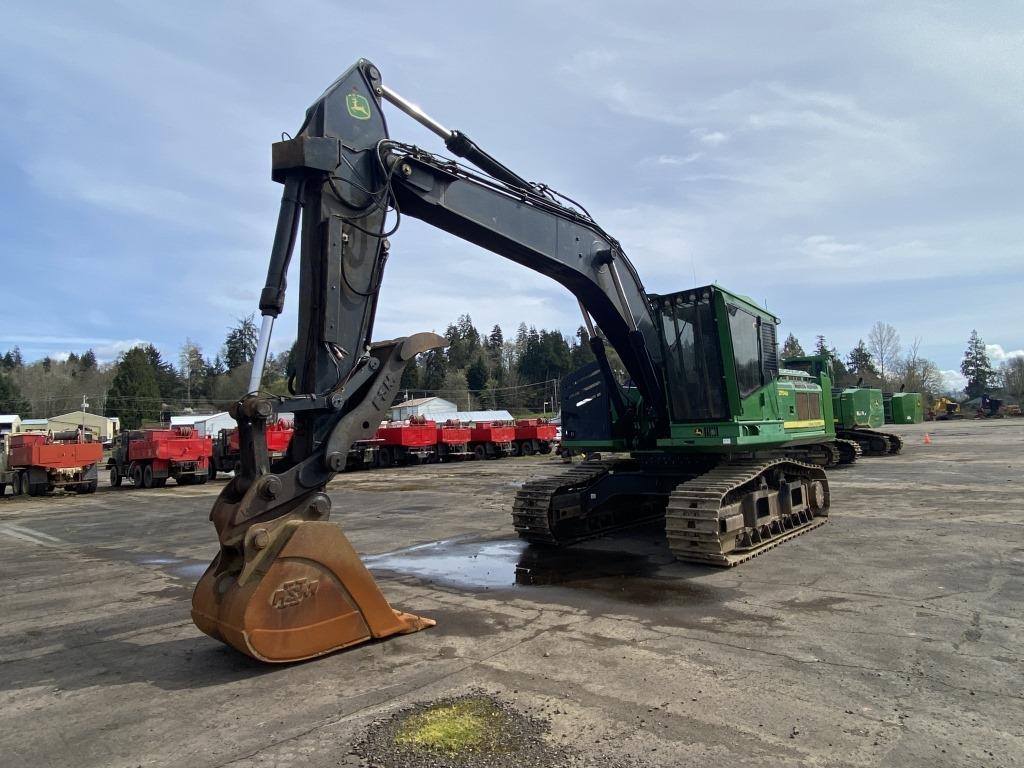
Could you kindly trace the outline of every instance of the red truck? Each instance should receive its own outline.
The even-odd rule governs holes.
[[[436,437],[437,445],[437,453],[439,460],[446,461],[463,460],[473,455],[469,448],[471,436],[471,429],[467,426],[463,426],[459,420],[449,419],[443,424],[438,424]]]
[[[4,494],[7,484],[11,485],[14,495],[26,494],[36,496],[61,488],[79,493],[91,493],[96,490],[98,482],[98,464],[102,459],[103,448],[99,442],[87,442],[77,430],[53,434],[40,432],[6,435],[3,453],[0,457],[0,495]]]
[[[542,418],[532,418],[530,419],[520,419],[515,422],[515,437],[513,443],[512,456],[531,455],[536,453],[549,454],[556,439],[557,433],[557,427]]]
[[[438,435],[436,422],[429,420],[422,416],[414,416],[403,422],[391,422],[383,424],[378,428],[375,437],[377,442],[377,465],[381,467],[390,467],[397,464],[419,464],[435,458],[437,454]]]
[[[478,422],[471,428],[470,447],[476,459],[481,460],[487,458],[496,459],[508,455],[512,455],[516,431],[513,423],[501,421]]]
[[[175,479],[178,485],[204,484],[209,478],[209,460],[212,453],[212,438],[200,436],[189,426],[177,426],[171,428],[124,431],[115,437],[107,467],[110,471],[110,485],[120,487],[124,479],[130,479],[135,486],[144,488],[163,487],[169,478]]]
[[[218,472],[231,472],[235,470],[239,462],[239,439],[237,427],[232,429],[222,429],[213,441],[213,450],[209,463],[208,475],[210,479],[216,479]],[[267,426],[265,432],[269,457],[272,462],[284,456],[288,449],[293,432],[293,427],[283,420]]]

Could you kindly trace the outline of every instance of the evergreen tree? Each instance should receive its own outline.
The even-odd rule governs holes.
[[[97,359],[93,350],[89,349],[80,357],[80,368],[84,371],[89,371],[97,368]]]
[[[117,365],[115,376],[106,397],[105,415],[118,417],[123,428],[134,429],[141,427],[144,422],[157,420],[160,410],[161,397],[156,373],[144,348],[135,347],[123,354]]]
[[[851,375],[868,379],[877,379],[879,375],[872,356],[864,341],[861,338],[855,348],[851,350],[847,358],[847,367]]]
[[[258,338],[258,332],[253,313],[246,317],[238,319],[238,324],[230,329],[224,343],[223,360],[229,372],[252,361],[255,355]]]
[[[0,360],[0,370],[9,371],[15,367],[13,354],[9,349]]]
[[[830,356],[831,351],[827,344],[824,336],[820,334],[816,336],[816,344],[814,354],[820,356]]]
[[[855,379],[850,373],[844,363],[842,357],[835,347],[831,347],[828,352],[832,362],[833,383],[840,385],[845,385],[855,383]]]
[[[504,342],[504,338],[501,326],[496,324],[493,328],[487,340],[487,350],[493,354],[497,351],[500,351]]]
[[[458,368],[463,367],[465,363],[465,349],[459,328],[456,323],[450,323],[447,327],[444,334],[447,341],[446,356],[449,367]]]
[[[9,375],[0,374],[0,411],[6,413],[17,414],[28,416],[31,411],[31,404],[23,397],[20,389]]]
[[[576,333],[576,340],[571,349],[570,361],[571,369],[575,370],[595,360],[594,354],[590,344],[590,335],[584,326],[578,326]]]
[[[525,323],[521,322],[518,327],[514,343],[520,355],[525,349],[528,337],[528,330]]]
[[[207,379],[213,378],[227,372],[220,354],[217,354],[212,361],[208,360],[206,362],[206,366],[205,375]]]
[[[445,379],[448,373],[448,362],[443,349],[432,349],[423,354],[423,363],[420,381],[421,388],[432,394],[443,388]]]
[[[488,367],[484,359],[483,354],[477,354],[472,363],[467,367],[465,375],[468,388],[471,392],[479,394],[486,386],[489,376]]]
[[[167,403],[182,396],[184,387],[174,367],[171,363],[164,360],[159,350],[153,344],[149,344],[144,347],[144,352],[156,378],[160,397]]]
[[[420,385],[420,370],[416,360],[414,359],[407,364],[403,372],[400,382],[400,387],[403,391],[412,390],[416,390]]]
[[[961,372],[967,379],[965,390],[969,400],[987,393],[995,383],[996,373],[988,356],[985,344],[978,334],[976,330],[972,330],[961,366]]]
[[[780,353],[783,360],[791,358],[805,356],[805,353],[797,338],[791,332],[785,340]]]

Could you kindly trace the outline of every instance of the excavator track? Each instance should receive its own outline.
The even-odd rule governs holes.
[[[708,472],[682,483],[671,493],[666,510],[666,531],[670,548],[677,559],[730,567],[744,562],[792,538],[822,525],[827,521],[830,497],[827,477],[820,466],[790,459],[754,460],[721,463]]]
[[[901,452],[903,445],[903,441],[899,436],[892,433],[882,432],[871,429],[844,429],[837,431],[837,436],[846,440],[851,440],[857,443],[865,456],[875,456],[894,455]]]
[[[856,462],[863,454],[861,447],[856,441],[844,439],[836,439],[835,443],[840,454],[839,465],[847,465]]]
[[[596,459],[586,461],[557,476],[527,482],[517,493],[513,503],[512,517],[515,529],[520,538],[534,544],[562,546],[603,536],[614,531],[661,519],[663,515],[663,505],[653,502],[637,505],[611,503],[590,509],[587,503],[590,489],[615,470],[638,471],[638,463],[631,459]]]
[[[830,441],[799,446],[793,446],[783,449],[782,453],[788,458],[827,468],[833,467],[843,463],[841,450],[835,443]]]

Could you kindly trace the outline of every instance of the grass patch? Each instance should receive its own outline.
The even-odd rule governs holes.
[[[401,724],[395,737],[396,744],[448,753],[457,753],[466,751],[489,752],[500,751],[503,746],[502,733],[506,718],[505,713],[487,698],[470,697],[452,701],[439,703],[412,714]]]

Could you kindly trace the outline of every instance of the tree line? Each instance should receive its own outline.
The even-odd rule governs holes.
[[[961,393],[948,391],[938,365],[920,355],[921,338],[916,338],[904,349],[899,334],[892,325],[879,321],[869,331],[867,342],[862,339],[843,357],[835,347],[828,344],[823,335],[818,335],[812,354],[828,356],[832,361],[835,385],[841,387],[861,385],[893,391],[921,392],[931,397],[941,394],[957,396]],[[963,392],[969,400],[984,395],[1007,394],[1017,400],[1024,398],[1024,357],[1012,357],[997,368],[992,363],[985,344],[975,329],[970,334],[960,368],[967,382]],[[783,359],[802,356],[806,354],[798,339],[791,332],[783,343],[780,355]]]
[[[444,334],[448,342],[447,348],[428,351],[406,369],[401,382],[401,399],[437,395],[454,402],[461,410],[490,409],[505,409],[518,412],[552,412],[557,410],[560,378],[594,359],[587,330],[580,326],[573,337],[567,338],[561,331],[541,329],[520,322],[514,336],[507,339],[500,325],[495,325],[486,336],[476,328],[467,313],[448,326]]]
[[[205,355],[199,344],[187,338],[180,348],[177,361],[168,360],[153,344],[138,345],[122,353],[114,363],[98,363],[94,350],[70,354],[65,361],[47,357],[27,364],[17,346],[0,357],[0,412],[18,413],[25,418],[43,418],[78,409],[85,395],[90,401],[90,411],[118,417],[125,429],[163,420],[171,413],[212,411],[224,408],[246,391],[258,337],[255,316],[241,318],[227,330],[223,344],[212,357]],[[446,329],[447,348],[427,352],[407,367],[401,383],[399,398],[438,395],[455,402],[460,409],[500,408],[523,412],[557,411],[558,381],[567,373],[593,359],[586,330],[581,327],[575,337],[567,338],[562,332],[519,325],[513,338],[507,340],[498,324],[486,336],[477,329],[468,315],[462,315]],[[262,387],[273,394],[285,394],[294,368],[295,344],[287,351],[268,357]]]
[[[94,350],[70,354],[64,361],[47,357],[27,364],[17,346],[0,357],[0,411],[41,419],[79,408],[85,395],[93,412],[119,417],[126,429],[157,421],[172,412],[207,412],[225,408],[246,390],[259,332],[252,314],[228,328],[222,345],[212,357],[206,356],[200,346],[189,338],[181,345],[176,363],[166,359],[153,344],[139,345],[122,353],[114,363],[99,363]],[[573,336],[520,323],[510,339],[498,324],[484,335],[465,313],[446,327],[447,348],[428,351],[407,367],[402,379],[398,399],[437,395],[452,401],[462,410],[507,409],[517,414],[558,411],[560,379],[593,359],[588,332],[581,325]],[[837,386],[863,385],[894,391],[901,388],[934,396],[945,391],[938,365],[919,354],[920,338],[904,347],[894,326],[879,321],[845,356],[818,334],[812,353],[831,357]],[[961,366],[968,398],[1004,394],[1020,401],[1024,396],[1024,357],[1014,357],[997,367],[993,365],[980,336],[972,330]],[[262,388],[276,394],[285,394],[294,366],[295,345],[290,350],[268,357]],[[781,358],[801,356],[806,352],[797,338],[790,333],[782,345]],[[622,367],[613,350],[608,349],[612,366],[623,376]]]

